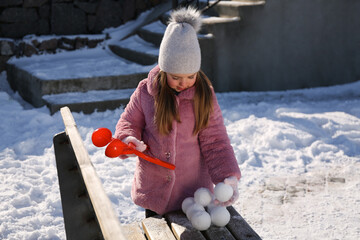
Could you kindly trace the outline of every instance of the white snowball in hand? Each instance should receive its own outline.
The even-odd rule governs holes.
[[[219,227],[223,227],[228,224],[228,223],[230,220],[230,214],[226,208],[221,206],[220,206],[213,208],[210,213],[211,218],[211,222],[215,225]]]
[[[194,198],[195,202],[201,204],[202,206],[206,206],[211,202],[212,198],[212,194],[209,189],[205,188],[200,188],[196,190],[194,194]]]
[[[205,211],[205,208],[201,205],[195,202],[195,203],[188,207],[188,209],[186,211],[186,215],[189,220],[191,220],[191,219],[195,212],[200,211]]]
[[[229,200],[232,197],[233,193],[233,188],[229,185],[226,184],[222,182],[221,182],[217,184],[214,189],[215,198],[219,201],[221,202],[225,202]]]
[[[206,230],[210,227],[211,223],[211,218],[209,214],[205,211],[198,211],[194,213],[191,219],[191,223],[193,227],[200,231],[202,231]]]
[[[182,210],[185,214],[187,210],[191,205],[192,205],[196,202],[195,201],[193,197],[187,197],[189,198],[185,198],[182,203]]]

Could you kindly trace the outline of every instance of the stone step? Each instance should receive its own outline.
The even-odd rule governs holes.
[[[43,95],[53,94],[70,93],[79,91],[84,92],[99,89],[113,89],[132,88],[136,87],[139,81],[147,77],[148,72],[137,73],[125,75],[89,77],[69,79],[47,80],[41,79],[24,70],[11,65],[8,68],[10,72],[14,72],[11,75],[11,82],[10,84],[14,90],[18,91],[22,98],[36,107],[40,107],[47,103],[44,102]]]
[[[51,114],[53,114],[60,110],[61,107],[67,106],[74,112],[82,112],[86,114],[94,113],[92,112],[96,111],[100,111],[113,110],[121,106],[125,106],[129,101],[131,95],[135,90],[135,88],[128,89],[106,90],[99,90],[84,92],[76,92],[56,94],[48,95],[44,95],[42,98],[45,104],[49,109]]]
[[[148,65],[157,63],[159,51],[159,47],[166,29],[166,24],[170,16],[170,11],[166,11],[156,20],[144,26],[137,30],[136,34],[123,40],[111,44],[109,47],[114,53],[123,58],[143,65]],[[219,2],[209,11],[203,14],[203,26],[198,36],[200,44],[204,52],[213,51],[212,49],[211,39],[214,38],[213,31],[215,23],[221,26],[224,26],[220,24],[227,24],[240,21],[238,8],[242,6],[251,6],[265,3],[259,0],[255,1],[250,0],[248,1],[242,0],[244,1],[227,1],[224,3]],[[200,10],[207,5],[205,2],[201,2]],[[204,64],[209,66],[212,64]]]
[[[162,21],[158,20],[141,28],[137,33],[140,37],[146,41],[151,43],[158,47],[159,47],[163,37],[163,35],[166,29],[166,26]]]
[[[152,18],[147,17],[140,23],[152,22],[144,26],[136,25],[133,30],[137,33],[120,41],[108,41],[107,45],[102,48],[88,49],[78,56],[79,51],[58,53],[53,55],[42,55],[30,58],[12,59],[7,63],[7,74],[10,85],[15,90],[27,101],[36,107],[48,106],[52,114],[64,106],[69,106],[72,111],[90,113],[96,110],[101,111],[108,109],[113,109],[127,103],[132,92],[140,80],[146,78],[149,71],[156,65],[159,52],[159,46],[166,28],[166,23],[169,16],[168,7],[158,10],[159,16]],[[211,78],[214,74],[213,59],[216,54],[215,38],[219,29],[226,28],[228,32],[237,27],[241,14],[240,7],[262,5],[266,1],[222,1],[205,13],[212,16],[204,16],[203,29],[199,34],[199,41],[202,51],[202,68]]]
[[[139,64],[146,65],[158,63],[157,62],[159,51],[159,47],[166,29],[166,24],[170,16],[170,11],[166,11],[157,20],[150,23],[137,30],[136,34],[124,40],[112,43],[109,47],[114,53],[121,57]],[[213,8],[203,14],[203,25],[198,36],[200,45],[201,45],[203,55],[211,56],[207,52],[213,52],[211,41],[216,33],[214,25],[224,26],[229,23],[233,25],[240,21],[240,8],[246,6],[254,6],[264,4],[266,1],[258,0],[244,0],[240,1],[226,1],[217,3]],[[205,1],[200,3],[200,9],[204,8],[206,5]],[[203,65],[211,66],[211,63]],[[209,71],[211,67],[205,67]],[[211,1],[210,4],[212,4],[216,1]]]
[[[103,33],[111,35],[113,39],[109,42],[116,41],[114,42],[125,39],[130,36],[134,35],[140,28],[160,18],[165,13],[171,10],[172,6],[172,2],[170,1],[162,1],[164,2],[160,4],[149,10],[142,13],[137,17],[136,21],[129,21],[124,24],[119,26],[120,27],[113,28],[109,28],[104,30]]]
[[[46,104],[42,96],[47,95],[74,92],[87,92],[93,90],[105,90],[135,88],[142,79],[146,78],[148,73],[154,65],[148,66],[144,66],[126,61],[115,55],[109,50],[99,48],[83,51],[67,52],[51,55],[43,55],[27,58],[11,59],[7,64],[7,74],[9,83],[13,90],[18,91],[22,98],[36,107],[40,107]]]
[[[242,12],[246,7],[250,7],[261,6],[265,5],[265,0],[238,0],[234,1],[221,1],[219,2],[214,6],[205,12],[209,15],[211,16],[226,17],[242,17]],[[210,1],[210,5],[211,4],[215,3],[215,1]]]
[[[108,47],[117,55],[130,61],[143,65],[149,65],[157,63],[159,48],[153,44],[144,40],[136,34],[126,39],[112,44]]]
[[[244,4],[253,4],[251,3],[255,4],[259,2],[264,2],[267,0],[226,0],[224,1],[229,1],[242,2]]]
[[[159,47],[164,33],[166,29],[166,25],[163,24],[159,19],[158,21],[149,24],[140,29],[137,34],[109,46],[112,51],[119,56],[126,59],[143,65],[156,64],[158,60],[159,51]],[[198,34],[199,43],[202,49],[204,49],[203,53],[210,51],[212,47],[211,42],[213,39],[213,35],[205,32]],[[216,22],[215,23],[223,22],[228,22],[228,18],[224,18],[224,20]],[[206,20],[203,24],[214,24],[214,22],[210,22]],[[221,18],[214,17],[213,18],[219,19]],[[204,29],[208,29],[205,26]]]

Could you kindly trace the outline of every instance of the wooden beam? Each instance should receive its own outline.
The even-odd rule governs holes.
[[[138,222],[133,222],[133,223],[120,226],[122,227],[122,231],[124,235],[127,240],[146,240],[146,239],[145,235],[140,227]]]
[[[232,234],[236,239],[257,240],[261,240],[260,236],[255,232],[240,214],[231,206],[227,207],[227,208],[230,213],[231,217],[230,221],[226,226]]]
[[[64,131],[63,133],[56,134],[53,139],[54,148],[61,198],[61,202],[65,227],[66,237],[67,240],[74,240],[103,239],[100,226],[96,218],[96,215],[86,189],[86,187],[80,172],[75,154],[71,145],[68,137]]]
[[[65,131],[70,141],[80,168],[86,187],[100,226],[104,239],[114,240],[117,239],[125,239],[121,229],[120,223],[112,207],[111,203],[104,190],[101,182],[91,162],[90,158],[79,133],[72,115],[68,107],[62,107],[60,110],[65,126]]]
[[[204,236],[201,233],[201,232],[194,228],[191,223],[188,219],[185,214],[180,211],[176,211],[165,215],[165,217],[170,223],[171,228],[177,240],[189,239],[194,240],[206,240]]]
[[[204,235],[205,235],[207,240],[217,240],[221,239],[228,240],[236,240],[226,227],[219,227],[212,225],[211,224],[210,228],[205,231],[204,230]]]

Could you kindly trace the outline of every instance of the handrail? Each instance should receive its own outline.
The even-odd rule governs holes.
[[[97,174],[82,140],[73,117],[68,107],[64,107],[60,109],[65,127],[65,131],[69,139],[74,152],[86,187],[104,238],[107,240],[125,240],[124,234],[122,232],[119,220],[115,213],[110,201]]]
[[[210,5],[209,0],[207,0],[207,4],[206,7],[205,7],[199,11],[201,11],[201,13],[203,13],[213,7],[218,4],[221,0],[218,0],[211,4]]]

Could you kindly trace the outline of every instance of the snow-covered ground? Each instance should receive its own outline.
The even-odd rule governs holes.
[[[240,198],[235,207],[264,239],[359,239],[360,232],[360,82],[340,86],[283,92],[233,93],[225,93],[217,94],[229,135],[243,175],[239,188]],[[1,134],[0,147],[0,239],[65,239],[64,228],[52,139],[53,135],[62,131],[64,127],[59,112],[51,117],[46,107],[35,109],[28,105],[15,93],[11,91],[6,81],[6,75],[3,71],[0,76],[0,130]],[[113,129],[123,109],[119,108],[113,111],[98,112],[88,115],[73,113],[83,139],[98,173],[122,223],[128,223],[141,220],[144,215],[143,210],[132,203],[130,196],[130,190],[135,163],[135,159],[109,159],[104,156],[104,150],[93,146],[90,139],[92,133],[98,126]]]
[[[243,176],[239,186],[240,198],[234,206],[263,239],[360,239],[360,81],[340,86],[277,92],[247,92],[217,93],[229,136],[237,157]],[[20,96],[11,90],[7,82],[6,73],[2,72],[0,76],[0,193],[0,239],[65,239],[65,234],[52,138],[56,134],[63,131],[64,127],[59,112],[51,116],[47,108],[34,108],[22,100]],[[103,150],[93,146],[90,139],[92,132],[98,127],[106,127],[114,131],[115,125],[124,109],[120,107],[115,110],[90,114],[73,113],[78,128],[99,176],[121,222],[125,224],[142,220],[145,211],[131,202],[130,191],[135,163],[134,157],[124,160],[105,158]],[[82,50],[63,55],[63,59],[83,59],[87,64],[81,66],[81,72],[70,67],[66,69],[67,75],[78,76],[83,73],[106,74],[107,68],[93,70],[91,61],[97,65],[96,51],[100,51],[99,55],[106,63],[106,56],[98,49],[89,52]],[[34,63],[42,57],[33,56],[34,65],[30,70],[35,74],[43,73],[44,65]],[[59,66],[51,74],[64,74],[63,63],[58,61]],[[123,71],[129,71],[129,67],[124,67]],[[116,71],[121,70],[120,62]]]

